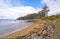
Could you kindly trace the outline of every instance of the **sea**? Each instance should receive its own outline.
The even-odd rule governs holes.
[[[7,36],[11,34],[19,31],[29,26],[30,25],[34,24],[34,22],[30,22],[27,20],[18,20],[6,19],[0,19],[0,38]]]

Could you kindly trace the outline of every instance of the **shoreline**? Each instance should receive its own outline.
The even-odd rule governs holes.
[[[2,35],[0,35],[0,38],[6,37],[7,36],[16,32],[20,31],[21,30],[29,26],[28,25],[31,25],[35,23],[29,23],[29,24],[25,25],[25,27],[23,26],[20,28],[21,27],[14,29],[16,27],[20,26],[20,23],[18,24],[18,22],[16,24],[15,23],[11,26],[14,27],[14,28],[10,28],[11,30],[9,30],[8,29],[6,30],[7,32],[4,32],[5,33],[1,32],[0,34]],[[24,21],[24,20],[23,20]],[[16,25],[17,25],[17,26]],[[15,27],[14,26],[15,26]],[[2,28],[3,29],[3,28]],[[13,30],[12,30],[13,29]],[[7,30],[8,30],[8,31]],[[2,34],[3,33],[3,34]]]
[[[52,36],[51,37],[53,37],[53,39],[57,38],[55,36],[56,36],[55,34],[57,34],[55,33],[56,31],[54,31],[56,29],[57,26],[54,25],[55,24],[54,22],[58,22],[58,21],[53,21],[52,23],[51,21],[48,20],[40,20],[38,21],[38,20],[36,20],[37,22],[35,24],[30,25],[29,26],[21,30],[22,30],[9,35],[9,36],[7,36],[0,39],[16,39],[19,38],[20,39],[20,37],[23,37],[23,39],[27,36],[34,34],[35,35],[34,33],[36,33],[37,32],[37,34],[40,33],[39,31],[42,30],[43,32],[42,32],[42,35],[41,36],[43,37],[42,35],[43,35],[44,32],[47,30],[48,32],[45,33],[49,33],[49,35],[46,35],[49,36],[49,35],[54,35],[54,37]],[[51,34],[50,32],[52,32]],[[29,38],[29,37],[26,37]],[[59,20],[60,21],[60,20]],[[58,29],[58,28],[57,28]],[[44,30],[44,31],[43,31]],[[59,31],[58,31],[59,32]],[[55,34],[54,33],[55,33]],[[46,38],[46,37],[45,38]]]
[[[18,36],[23,36],[23,35],[29,34],[31,30],[34,31],[34,28],[36,28],[37,27],[37,28],[41,28],[44,27],[42,25],[41,26],[39,26],[40,24],[39,23],[36,23],[29,26],[28,26],[16,32],[11,34],[0,39],[11,39],[11,38],[14,38]],[[38,26],[38,27],[37,26]],[[27,32],[26,32],[27,31]],[[25,33],[24,32],[25,32]]]
[[[0,35],[0,39],[8,36],[15,33],[20,31],[24,29],[25,28],[30,27],[28,25],[24,27],[16,30],[12,31],[1,36]],[[30,25],[34,24],[33,22],[32,24],[28,24]]]
[[[3,38],[12,34],[18,32],[27,27],[29,26],[25,26],[25,27],[12,31],[1,36],[0,38]]]

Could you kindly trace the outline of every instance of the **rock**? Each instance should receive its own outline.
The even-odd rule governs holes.
[[[34,33],[33,34],[32,32],[30,36],[26,36],[22,39],[57,39],[55,36],[55,26],[52,22],[48,22],[46,23],[45,21],[44,25],[45,23],[45,27]]]

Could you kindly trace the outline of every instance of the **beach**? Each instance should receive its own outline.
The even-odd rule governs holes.
[[[60,39],[60,30],[59,32],[60,29],[59,24],[60,26],[60,21],[56,21],[54,22],[53,20],[53,22],[46,20],[48,21],[44,20],[42,22],[40,21],[34,24],[30,25],[27,27],[19,31],[14,33],[0,39],[30,39],[28,38],[35,39]]]
[[[31,25],[30,26],[23,29],[19,31],[9,35],[10,36],[7,36],[0,39],[10,39],[14,38],[18,36],[23,36],[27,35],[31,32],[35,32],[39,29],[43,28],[44,27],[43,24],[36,23]]]
[[[27,25],[31,25],[35,23],[36,22],[28,22],[28,20],[15,20],[17,21],[13,20],[3,19],[4,20],[0,20],[0,38],[7,36],[11,34],[19,31],[27,27],[29,26]]]

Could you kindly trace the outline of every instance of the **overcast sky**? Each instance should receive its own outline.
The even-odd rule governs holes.
[[[48,15],[52,15],[60,12],[60,0],[0,0],[0,19],[15,19],[21,16],[23,16],[27,14],[31,14],[32,13],[37,12],[42,9],[42,6],[43,8],[46,4],[48,6],[50,10]]]

